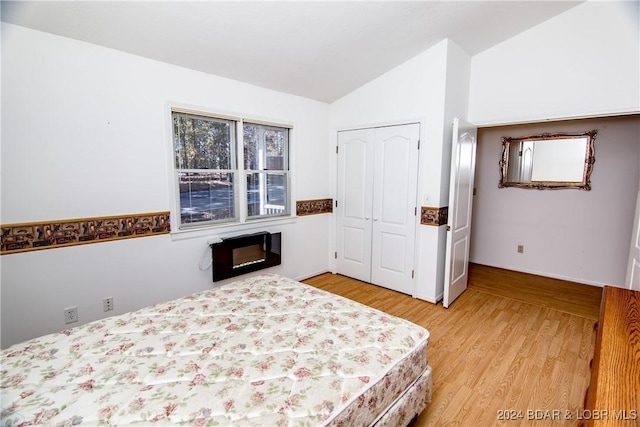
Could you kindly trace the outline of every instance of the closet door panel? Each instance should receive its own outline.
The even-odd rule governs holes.
[[[406,125],[378,128],[375,135],[375,145],[376,149],[373,191],[372,261],[371,283],[409,294],[413,294],[413,281],[412,272],[414,263],[415,230],[417,219],[416,212],[419,124]]]
[[[382,232],[379,236],[380,247],[385,249],[376,253],[378,260],[374,263],[379,270],[394,274],[404,274],[406,255],[406,240],[405,236],[396,234]]]
[[[357,279],[369,282],[371,273],[371,219],[373,175],[373,129],[338,132],[338,178],[337,205],[336,266],[337,272]]]

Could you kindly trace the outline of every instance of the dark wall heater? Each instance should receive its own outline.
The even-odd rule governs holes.
[[[281,264],[281,233],[258,232],[258,233],[236,236],[224,239],[218,243],[211,244],[212,254],[212,260],[213,280],[214,282],[263,269]]]

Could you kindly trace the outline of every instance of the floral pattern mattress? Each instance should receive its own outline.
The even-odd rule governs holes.
[[[265,275],[246,279],[134,312],[108,318],[15,345],[0,353],[1,405],[0,424],[4,426],[29,425],[233,425],[262,426],[370,425],[381,419],[387,410],[421,377],[421,383],[411,391],[422,395],[408,399],[426,402],[430,399],[430,368],[427,363],[426,350],[429,334],[424,328],[344,298],[277,275]]]

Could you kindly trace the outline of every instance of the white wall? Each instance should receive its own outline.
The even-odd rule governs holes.
[[[480,129],[477,154],[476,187],[471,243],[471,262],[601,286],[605,284],[624,286],[640,172],[640,115],[612,118],[590,119],[486,128]],[[568,190],[535,190],[516,188],[498,188],[499,176],[498,162],[501,155],[501,136],[522,136],[547,132],[582,132],[598,129],[595,141],[595,162],[591,179],[592,191]],[[524,254],[517,253],[517,245],[524,245]]]
[[[443,207],[448,205],[448,186],[451,130],[450,123],[454,116],[465,118],[470,61],[470,56],[448,39],[435,46],[349,94],[331,105],[331,136],[332,146],[336,146],[337,130],[402,123],[410,121],[421,121],[421,148],[417,206]],[[444,273],[444,248],[446,232],[444,227],[419,225],[417,235],[416,296],[434,302],[438,299],[442,292],[442,280]],[[331,172],[335,184],[335,164]]]
[[[332,189],[329,184],[328,105],[169,65],[82,42],[2,23],[2,171],[1,224],[172,210],[168,125],[167,104],[173,102],[210,110],[294,124],[294,195],[297,200],[331,197]],[[2,347],[35,336],[64,329],[62,308],[77,305],[81,323],[103,317],[102,298],[113,295],[116,314],[211,287],[211,270],[201,271],[197,266],[207,250],[206,239],[217,234],[212,232],[190,235],[166,235],[1,256],[1,303]],[[254,230],[283,231],[283,265],[269,270],[299,279],[328,270],[330,215],[315,215],[281,223],[257,226]]]
[[[576,117],[588,117],[640,111],[640,37],[639,33],[640,3],[636,1],[588,1],[569,10],[473,57],[469,111],[469,120],[478,125],[493,125]]]

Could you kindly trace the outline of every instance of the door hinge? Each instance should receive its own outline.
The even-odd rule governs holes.
[[[419,151],[420,147],[420,142],[422,141],[418,140],[418,144],[417,148]]]
[[[338,251],[334,252],[334,259],[337,259],[337,252]]]
[[[338,144],[337,146],[336,144],[336,154],[338,154],[339,148]]]
[[[412,272],[411,278],[413,279],[415,274],[415,272],[413,269]]]
[[[414,207],[414,216],[417,216],[417,207]]]
[[[338,206],[338,202],[339,201],[335,200],[335,205],[336,209]]]

